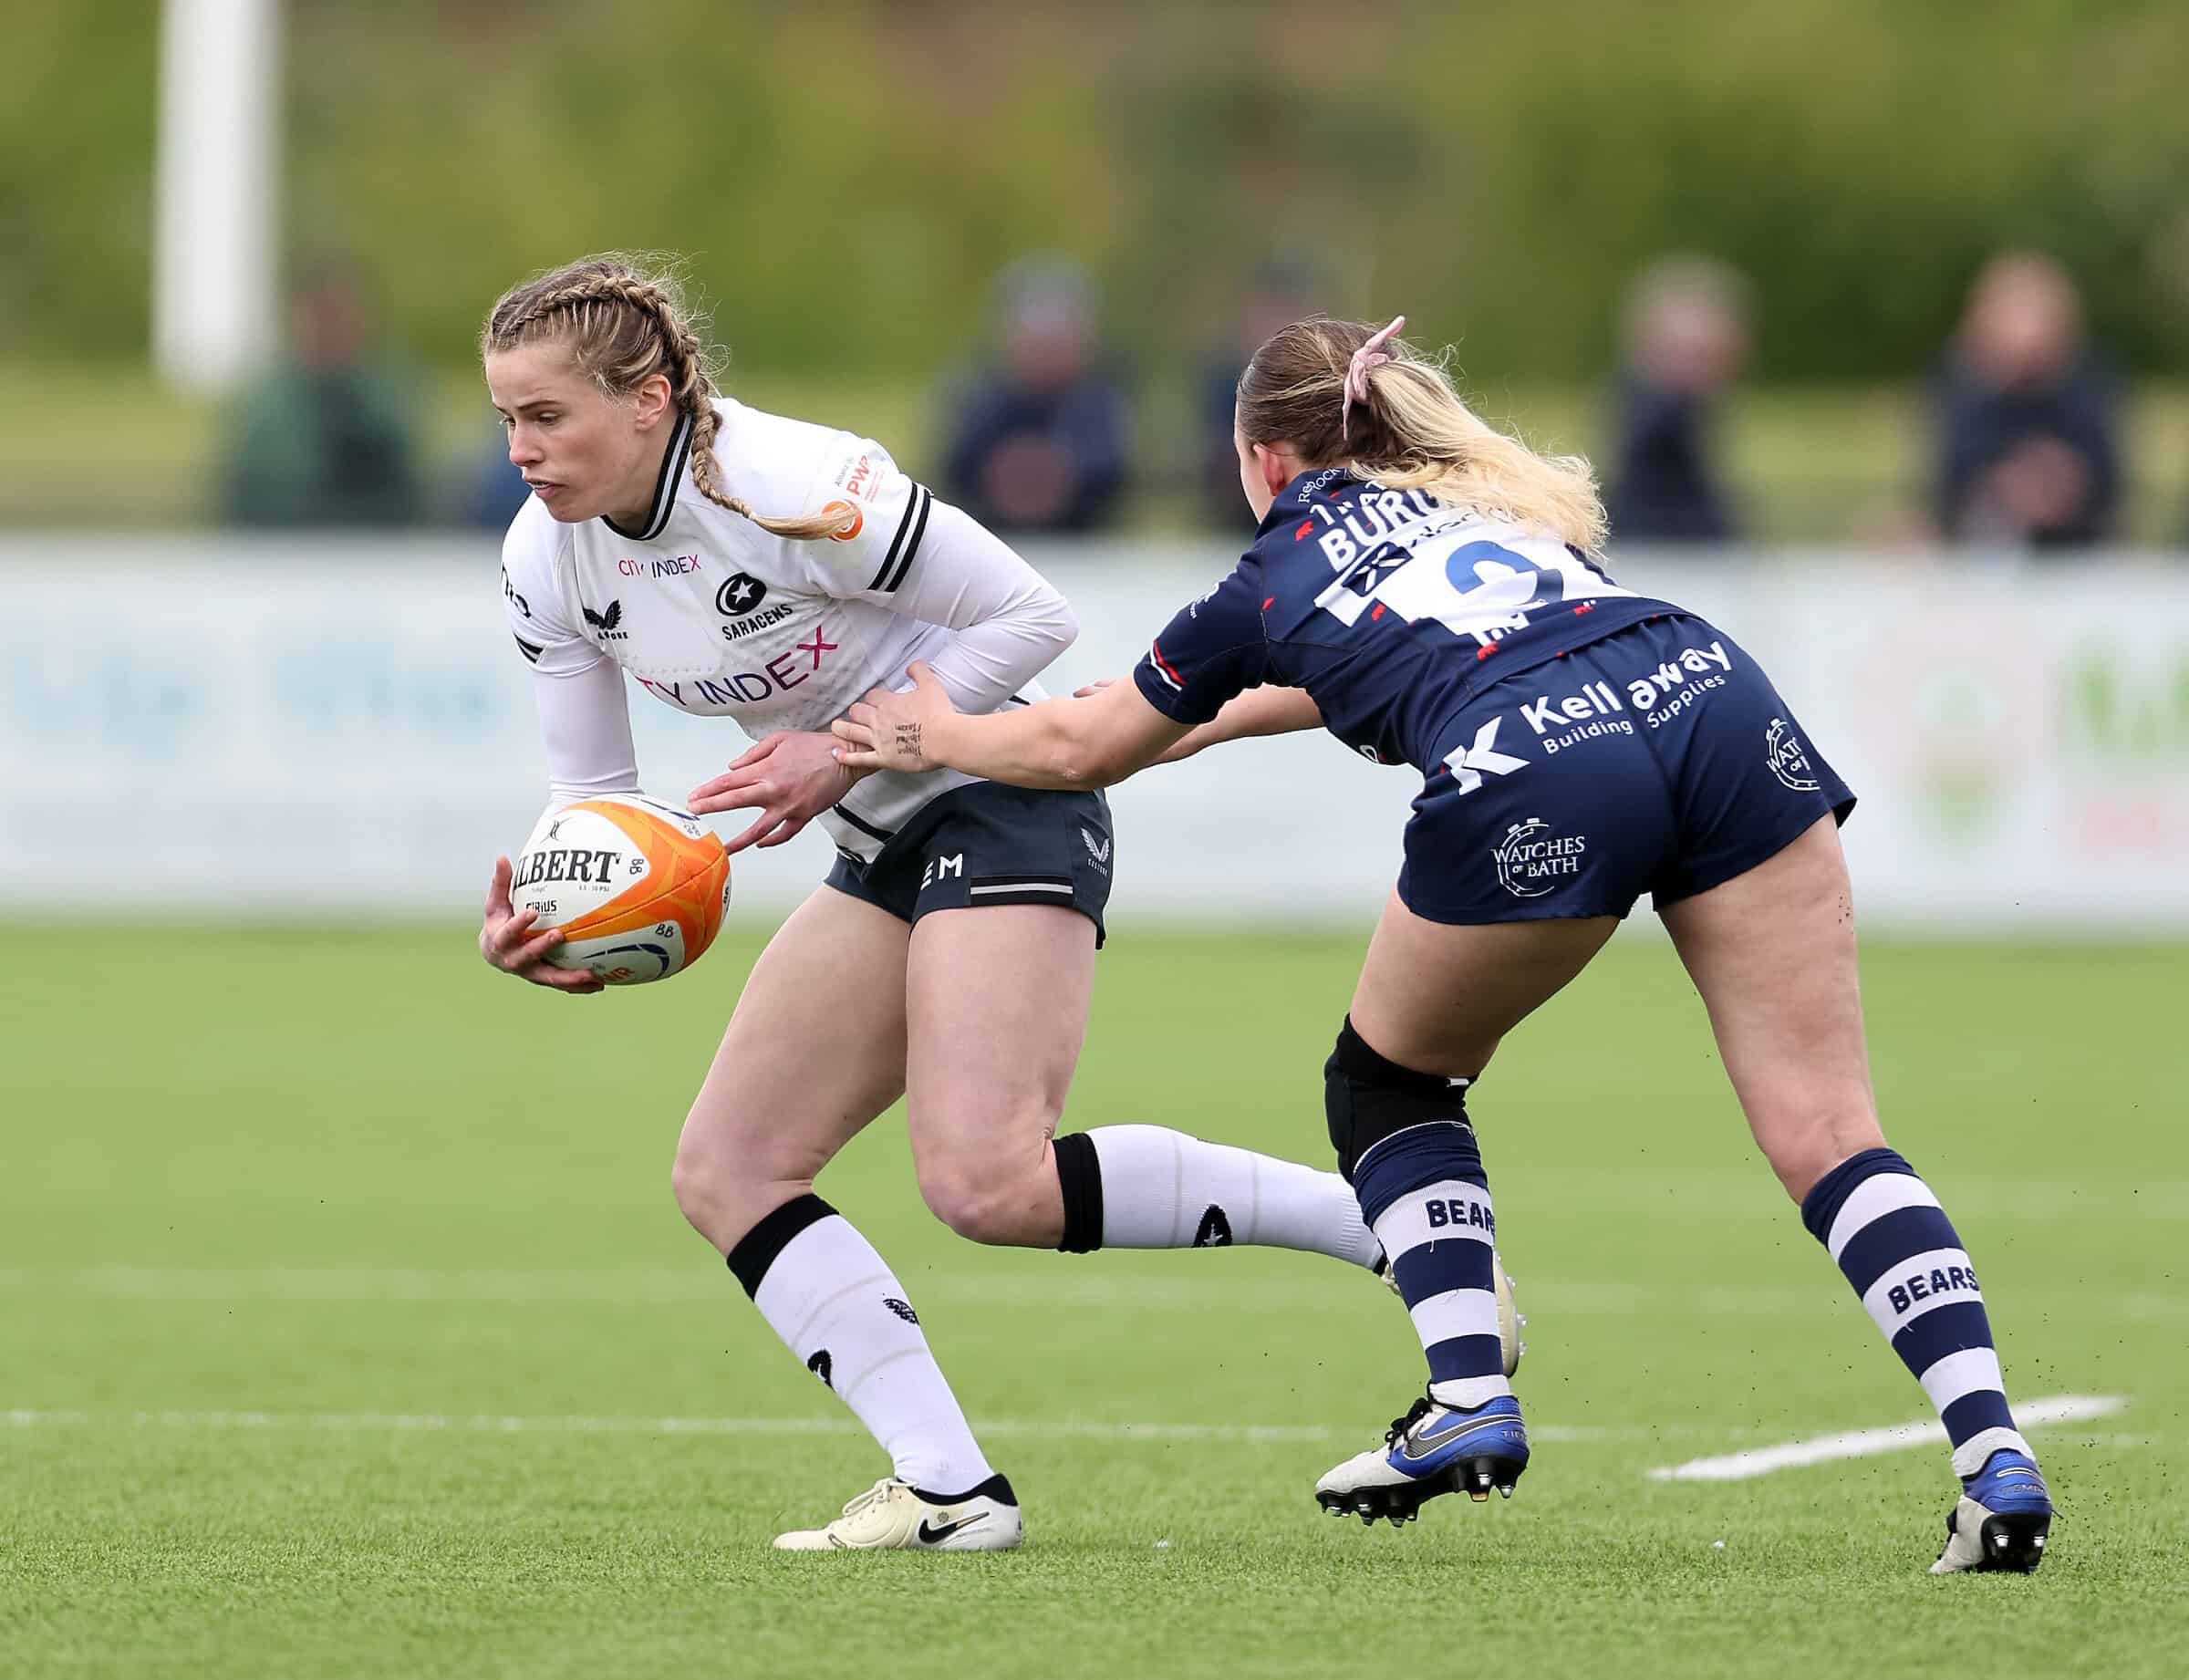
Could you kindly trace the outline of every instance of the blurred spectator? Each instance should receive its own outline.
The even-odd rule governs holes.
[[[222,474],[222,512],[233,524],[261,526],[389,525],[415,521],[422,511],[421,488],[410,449],[409,407],[386,364],[368,359],[366,313],[356,275],[345,263],[321,262],[306,270],[289,303],[289,347],[283,360],[242,393],[231,419]]]
[[[978,376],[960,398],[950,422],[945,473],[950,499],[992,529],[1025,532],[1084,532],[1109,522],[1126,476],[1126,410],[1117,388],[1092,369],[1098,333],[1093,285],[1078,264],[1054,257],[1016,263],[1001,275],[996,293],[1001,367]]]
[[[1624,360],[1614,389],[1616,447],[1605,503],[1614,538],[1640,542],[1721,543],[1738,536],[1738,521],[1715,470],[1712,426],[1718,403],[1745,365],[1750,340],[1749,289],[1744,275],[1712,259],[1683,256],[1662,259],[1641,272],[1630,289],[1624,324]]]
[[[1319,265],[1305,252],[1274,254],[1253,268],[1233,327],[1206,363],[1196,396],[1196,419],[1203,441],[1199,465],[1201,498],[1207,516],[1218,526],[1250,529],[1252,521],[1240,488],[1240,470],[1232,437],[1237,384],[1246,364],[1263,342],[1286,325],[1328,311],[1330,282]]]
[[[2049,548],[2088,545],[2109,538],[2120,497],[2115,384],[2109,371],[2084,345],[2080,304],[2073,284],[2056,261],[2039,253],[2011,252],[1996,256],[1978,275],[1960,327],[1934,384],[1941,441],[1935,510],[1942,532],[1955,541]]]

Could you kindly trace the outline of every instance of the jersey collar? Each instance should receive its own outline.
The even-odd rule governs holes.
[[[659,536],[668,523],[675,505],[690,443],[692,422],[690,414],[680,413],[675,428],[667,443],[653,495],[648,524],[643,531],[628,530],[605,514],[599,518],[613,533],[628,540],[648,541]]]
[[[1317,502],[1334,502],[1337,493],[1348,486],[1366,482],[1347,466],[1306,471],[1296,476],[1275,499],[1259,529],[1264,534],[1287,524],[1314,506]]]

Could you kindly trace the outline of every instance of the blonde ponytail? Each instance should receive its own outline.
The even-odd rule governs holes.
[[[1376,330],[1366,324],[1317,318],[1282,327],[1258,349],[1238,383],[1237,402],[1240,430],[1250,443],[1286,444],[1309,466],[1341,464],[1395,489],[1419,489],[1443,502],[1529,525],[1591,555],[1602,552],[1607,523],[1589,462],[1579,456],[1542,456],[1482,421],[1461,400],[1440,360],[1428,359],[1405,339],[1392,338],[1379,346],[1388,360],[1376,360],[1357,374],[1350,416],[1346,414],[1347,377],[1355,353],[1371,345]]]

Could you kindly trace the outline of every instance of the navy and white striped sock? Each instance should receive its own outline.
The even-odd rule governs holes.
[[[1407,1128],[1375,1144],[1354,1167],[1353,1180],[1364,1216],[1387,1255],[1428,1360],[1431,1397],[1450,1405],[1471,1408],[1512,1392],[1504,1373],[1494,1288],[1492,1247],[1496,1225],[1480,1155],[1471,1125],[1458,1120],[1431,1122]]]
[[[1826,1248],[1883,1334],[1936,1407],[1953,1446],[1953,1470],[1963,1478],[1975,1475],[1992,1453],[2005,1448],[2030,1456],[2028,1444],[2014,1426],[1976,1274],[1950,1221],[1932,1191],[1895,1151],[1879,1147],[1856,1154],[1824,1176],[1802,1200],[1803,1223]]]

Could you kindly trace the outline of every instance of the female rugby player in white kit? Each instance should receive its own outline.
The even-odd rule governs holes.
[[[2034,1568],[2050,1527],[2049,1495],[2010,1413],[1976,1275],[1937,1198],[1881,1133],[1866,1064],[1850,888],[1836,828],[1854,802],[1748,655],[1703,619],[1614,585],[1594,564],[1605,526],[1585,461],[1539,458],[1472,416],[1438,367],[1394,340],[1389,327],[1316,320],[1288,326],[1260,347],[1238,383],[1235,437],[1242,485],[1261,530],[1234,573],[1162,630],[1129,681],[991,717],[958,717],[948,692],[915,667],[912,692],[878,690],[836,728],[850,764],[905,771],[943,766],[1028,787],[1093,789],[1226,739],[1324,726],[1352,750],[1422,773],[1396,887],[1385,907],[1324,1078],[1330,1136],[1411,1311],[1429,1364],[1429,1390],[1374,1448],[1333,1467],[1316,1488],[1324,1509],[1403,1522],[1437,1493],[1509,1491],[1530,1457],[1519,1406],[1500,1370],[1491,1291],[1493,1210],[1465,1097],[1503,1037],[1579,972],[1646,890],[1707,1006],[1720,1053],[1757,1141],[1790,1197],[1943,1418],[1961,1489],[1935,1571]]]
[[[823,1528],[780,1536],[783,1549],[1013,1547],[1022,1532],[1016,1496],[982,1454],[930,1352],[908,1292],[861,1235],[813,1192],[815,1175],[863,1127],[903,1094],[920,1193],[953,1230],[978,1242],[1088,1250],[1264,1244],[1318,1251],[1380,1270],[1383,1258],[1342,1177],[1151,1125],[1118,1125],[1051,1140],[1082,1042],[1115,853],[1107,804],[1096,792],[1028,793],[949,772],[847,773],[828,728],[862,692],[922,659],[957,706],[976,713],[1040,699],[1034,677],[1076,634],[1063,599],[1000,540],[905,476],[878,444],[715,397],[704,352],[665,276],[614,255],[582,260],[519,285],[496,303],[482,331],[483,371],[532,495],[505,539],[503,586],[509,625],[534,674],[555,800],[638,789],[624,674],[682,711],[732,718],[759,742],[690,797],[695,812],[762,808],[731,846],[779,845],[818,818],[840,853],[825,884],[785,921],[755,964],[682,1130],[672,1175],[675,1198],[798,1358],[846,1402],[892,1458],[893,1472]],[[491,963],[544,987],[587,993],[593,977],[546,963],[558,937],[509,903],[510,864],[496,860],[480,942]]]

